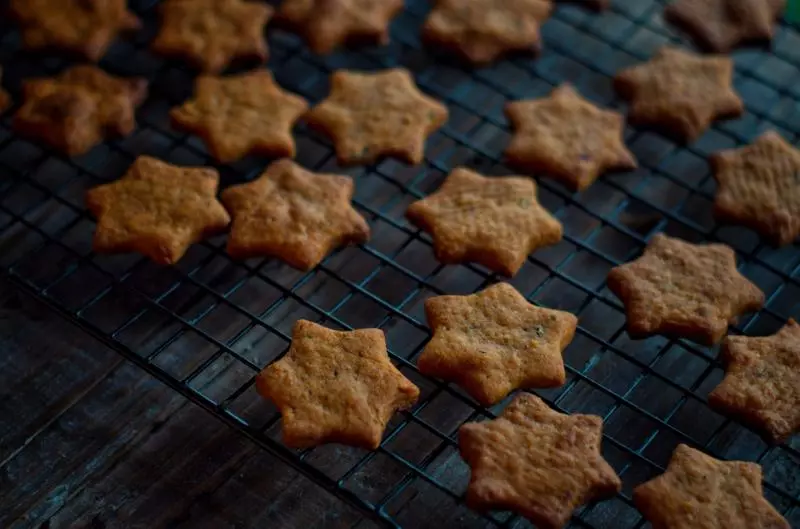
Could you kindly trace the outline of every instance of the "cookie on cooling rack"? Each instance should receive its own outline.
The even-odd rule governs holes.
[[[754,463],[738,461],[721,461],[683,444],[679,444],[673,453],[665,473],[635,488],[633,492],[633,502],[655,529],[694,529],[698,528],[719,529],[789,529],[790,525],[763,496],[761,466]]]
[[[56,77],[28,80],[23,83],[23,103],[13,118],[13,128],[21,135],[47,144],[71,156],[84,154],[106,138],[122,137],[131,133],[135,127],[135,111],[147,95],[147,81],[139,78],[121,78],[110,75],[94,66],[80,65],[70,68]]]
[[[655,334],[661,334],[684,338],[708,345],[718,342],[726,333],[730,322],[741,314],[759,309],[764,304],[764,293],[737,270],[734,250],[724,244],[693,244],[659,233],[651,239],[642,256],[633,261],[613,268],[607,278],[608,287],[625,305],[628,335],[635,338],[642,338]]]
[[[464,424],[459,431],[459,447],[462,456],[471,468],[471,476],[466,495],[467,504],[478,511],[511,510],[529,519],[538,527],[545,529],[557,529],[565,526],[576,508],[583,504],[612,496],[621,490],[621,480],[601,455],[602,420],[599,416],[578,414],[566,415],[552,410],[539,398],[530,394],[523,394],[516,397],[497,419],[485,422]]]
[[[379,446],[388,421],[397,410],[408,408],[415,403],[419,395],[419,389],[400,373],[388,358],[383,330],[375,329],[363,329],[351,331],[335,331],[309,321],[298,320],[293,327],[291,346],[286,356],[265,368],[256,378],[257,391],[265,398],[271,400],[282,414],[282,434],[284,443],[291,448],[306,448],[325,443],[335,442],[374,450]]]

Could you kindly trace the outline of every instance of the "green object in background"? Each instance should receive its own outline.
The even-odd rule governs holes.
[[[787,17],[790,22],[795,23],[800,23],[800,0],[789,0],[788,3]]]

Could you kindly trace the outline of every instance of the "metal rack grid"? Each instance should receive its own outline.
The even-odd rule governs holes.
[[[561,4],[543,28],[544,52],[537,60],[514,58],[474,72],[419,46],[419,28],[429,6],[422,0],[412,0],[394,23],[390,47],[317,57],[292,35],[268,29],[271,57],[268,66],[282,85],[316,102],[327,93],[327,75],[336,68],[378,69],[398,65],[412,69],[422,89],[449,104],[451,121],[429,140],[425,164],[412,168],[392,161],[345,171],[337,167],[328,141],[299,126],[297,161],[313,170],[346,172],[356,179],[355,205],[369,220],[374,234],[367,244],[337,251],[310,273],[298,273],[272,259],[233,263],[224,252],[224,236],[195,246],[175,268],[159,268],[138,256],[94,256],[90,250],[94,223],[81,203],[85,188],[120,177],[138,154],[151,154],[177,164],[214,165],[200,141],[170,128],[166,111],[190,95],[194,74],[179,64],[154,58],[146,49],[157,22],[154,0],[131,2],[147,29],[113,47],[101,66],[114,73],[148,76],[152,94],[138,114],[139,128],[128,138],[107,143],[85,156],[70,160],[15,136],[8,125],[13,108],[0,121],[0,266],[4,277],[50,305],[68,319],[364,513],[363,525],[395,526],[528,527],[527,521],[507,513],[480,515],[467,509],[461,500],[469,472],[457,453],[455,436],[460,423],[494,416],[504,404],[484,410],[457,388],[419,375],[414,363],[428,337],[422,306],[425,298],[444,293],[470,293],[500,279],[478,266],[442,266],[433,258],[430,239],[402,218],[408,203],[436,189],[449,169],[462,164],[490,174],[508,174],[501,157],[510,132],[501,111],[505,100],[542,96],[566,80],[599,104],[625,109],[611,89],[610,77],[621,68],[647,59],[662,43],[682,41],[661,20],[664,0],[617,1],[610,11],[599,15]],[[746,143],[766,128],[775,128],[797,145],[800,126],[800,32],[782,24],[771,50],[737,51],[735,85],[747,104],[745,117],[718,125],[687,148],[646,130],[629,127],[625,135],[642,168],[632,173],[606,175],[585,192],[574,194],[549,179],[540,180],[540,199],[566,226],[560,245],[534,253],[512,283],[534,302],[576,313],[580,318],[577,336],[565,353],[569,381],[561,388],[537,392],[558,410],[601,414],[605,421],[604,454],[625,481],[622,495],[578,510],[571,524],[577,527],[640,527],[645,525],[629,500],[632,487],[661,472],[677,442],[686,442],[718,457],[754,460],[764,465],[766,496],[793,524],[800,526],[800,440],[770,448],[749,430],[709,410],[705,397],[722,377],[715,350],[676,340],[628,340],[620,302],[603,286],[608,269],[639,254],[650,235],[662,230],[693,241],[719,240],[736,248],[741,270],[767,293],[765,309],[740,321],[731,332],[767,335],[800,313],[800,252],[796,244],[778,250],[765,245],[749,230],[717,225],[709,215],[714,186],[705,159],[709,152]],[[385,330],[392,360],[423,390],[418,405],[393,419],[380,448],[374,453],[332,445],[296,453],[279,442],[279,415],[253,391],[253,374],[287,351],[291,324],[300,317],[343,328],[378,327]],[[20,79],[56,73],[69,64],[64,59],[22,52],[17,31],[6,21],[0,21],[0,59],[8,86],[18,102]],[[257,177],[268,161],[249,159],[220,168],[223,186]]]

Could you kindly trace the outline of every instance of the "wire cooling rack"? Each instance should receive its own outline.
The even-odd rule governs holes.
[[[392,161],[348,171],[356,180],[355,206],[369,219],[374,234],[369,244],[338,250],[310,273],[296,272],[274,260],[231,261],[224,252],[224,236],[194,246],[176,267],[161,268],[136,255],[96,256],[90,250],[94,224],[82,204],[85,188],[119,178],[137,155],[150,154],[180,165],[213,165],[200,141],[169,127],[168,109],[190,96],[194,74],[182,65],[153,57],[147,49],[157,24],[156,1],[132,2],[147,29],[114,46],[101,65],[111,73],[147,76],[152,94],[138,113],[139,127],[130,137],[105,144],[84,156],[71,160],[15,136],[8,127],[13,108],[0,121],[0,271],[15,284],[52,306],[63,316],[364,513],[363,525],[422,527],[528,527],[527,521],[507,513],[481,515],[468,510],[461,499],[470,473],[458,455],[455,437],[461,423],[493,416],[502,407],[483,409],[455,387],[420,376],[414,365],[429,335],[422,310],[424,298],[444,293],[471,293],[499,279],[479,266],[442,266],[434,260],[429,237],[410,226],[402,217],[408,204],[437,188],[449,170],[461,164],[489,174],[510,174],[501,159],[510,132],[501,110],[507,100],[543,96],[566,80],[598,104],[625,109],[611,89],[611,76],[620,69],[647,59],[662,43],[681,41],[662,21],[662,0],[625,0],[599,15],[561,4],[543,28],[544,52],[537,60],[515,58],[472,72],[420,46],[419,30],[429,5],[422,0],[411,0],[392,26],[392,44],[386,48],[344,52],[325,58],[312,55],[297,37],[269,29],[270,64],[280,84],[316,102],[327,94],[329,73],[338,68],[378,69],[399,65],[411,68],[423,90],[449,104],[451,121],[429,140],[425,164],[412,168]],[[765,245],[749,230],[717,225],[710,216],[714,185],[705,159],[710,152],[747,143],[768,127],[776,129],[796,145],[800,128],[800,32],[782,24],[771,49],[736,52],[735,87],[748,104],[743,118],[719,124],[690,146],[684,148],[657,134],[629,126],[625,138],[642,166],[636,172],[603,176],[589,190],[575,195],[551,180],[540,180],[541,201],[565,224],[565,238],[559,245],[534,253],[512,283],[535,303],[576,313],[580,319],[578,334],[565,353],[569,381],[561,388],[537,392],[561,411],[600,414],[605,420],[604,454],[624,480],[624,491],[612,500],[581,508],[571,522],[574,526],[618,528],[645,526],[630,500],[631,488],[662,471],[676,443],[689,443],[719,457],[752,460],[763,464],[766,496],[794,525],[800,526],[800,440],[771,448],[747,429],[709,410],[705,397],[722,377],[716,350],[660,337],[632,342],[625,333],[622,307],[603,283],[610,267],[639,255],[648,237],[661,230],[693,241],[720,240],[736,248],[741,270],[767,293],[766,308],[733,326],[733,333],[768,334],[800,312],[800,250],[796,244],[778,250]],[[301,317],[339,328],[380,327],[386,332],[391,356],[403,372],[423,389],[418,405],[393,419],[380,448],[373,453],[332,445],[296,453],[279,444],[279,415],[254,390],[253,375],[287,350],[291,324]],[[64,58],[22,52],[19,34],[7,20],[0,22],[0,58],[7,85],[18,103],[22,78],[56,74],[69,64]],[[315,171],[338,171],[329,142],[300,126],[298,162]],[[256,178],[268,161],[249,159],[220,168],[223,186]]]

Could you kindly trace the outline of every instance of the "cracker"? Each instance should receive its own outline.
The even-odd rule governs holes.
[[[374,73],[340,70],[331,75],[331,90],[329,96],[307,114],[306,119],[309,125],[330,136],[334,144],[338,161],[343,165],[371,164],[386,156],[394,156],[414,165],[422,162],[426,138],[445,123],[449,113],[444,105],[420,92],[416,85],[410,72],[404,69],[389,69]]]
[[[418,368],[421,373],[454,382],[462,387],[483,406],[496,404],[517,388],[551,388],[563,385],[566,379],[562,352],[572,339],[576,330],[577,318],[568,312],[537,307],[528,302],[514,287],[506,283],[498,283],[476,294],[465,296],[449,295],[433,297],[425,300],[425,311],[433,336],[418,359]]]
[[[276,256],[298,269],[311,270],[332,250],[342,245],[367,242],[370,231],[367,222],[351,205],[354,186],[352,178],[342,175],[312,173],[289,160],[280,160],[270,165],[260,177],[252,182],[227,188],[220,197],[234,218],[227,248],[228,253],[236,259],[264,256]]]
[[[184,59],[203,72],[210,74],[220,73],[234,60],[245,60],[263,62],[268,58],[268,50],[263,31],[273,12],[273,8],[261,2],[240,0],[167,0],[160,5],[161,27],[151,46],[154,52],[164,56]]]
[[[99,253],[139,252],[159,264],[174,264],[183,256],[191,244],[225,230],[230,221],[228,214],[216,198],[219,181],[218,171],[210,168],[178,167],[148,156],[139,156],[121,180],[93,188],[86,193],[86,206],[98,220],[92,248]]]
[[[532,179],[524,177],[486,177],[464,168],[455,168],[437,192],[410,205],[406,213],[410,221],[432,234],[437,259],[444,263],[453,264],[468,261],[477,262],[496,272],[512,277],[522,266],[530,253],[541,247],[556,244],[562,238],[562,227],[559,221],[538,203],[536,185]]]
[[[25,81],[23,85],[23,103],[12,120],[15,131],[24,136],[41,141],[71,156],[79,155],[87,152],[106,138],[124,137],[132,132],[136,126],[135,111],[147,95],[147,81],[140,78],[122,78],[109,75],[95,66],[82,65],[73,67],[57,76]]]
[[[728,53],[739,45],[769,41],[773,38],[777,22],[781,17],[787,0],[678,0],[666,7],[664,14],[664,19],[687,32],[703,50],[719,53]]]
[[[579,95],[572,86],[565,84],[553,90],[550,96],[545,98],[512,102],[506,105],[506,114],[515,132],[506,151],[506,155],[510,163],[521,170],[537,173],[542,172],[555,178],[574,190],[583,190],[592,184],[600,174],[608,170],[629,170],[637,167],[637,161],[625,146],[623,141],[624,117],[617,112],[601,109]]]
[[[755,230],[774,244],[779,246],[789,244],[800,235],[800,151],[785,140],[776,131],[766,131],[750,146],[716,153],[710,159],[717,188],[714,204],[714,212],[717,220],[745,225]]]
[[[541,44],[539,28],[542,22],[548,18],[552,10],[551,0],[438,0],[426,20],[423,29],[423,37],[432,47],[443,48],[456,53],[471,63],[478,65],[486,65],[511,52],[528,52],[534,54],[540,52]]]
[[[721,461],[683,444],[676,447],[665,473],[635,488],[633,492],[633,502],[655,529],[789,529],[790,525],[763,496],[761,466],[754,463],[738,461]]]
[[[283,0],[276,15],[277,22],[302,35],[313,52],[321,54],[330,53],[340,46],[351,44],[389,44],[389,23],[403,8],[403,0]]]
[[[703,56],[672,47],[662,47],[650,61],[619,72],[614,80],[616,90],[626,99],[631,101],[628,116],[630,123],[659,126],[678,139],[684,141],[692,141],[698,138],[715,120],[740,116],[744,111],[744,104],[732,87],[733,62],[730,57],[718,56]]]
[[[651,239],[642,256],[633,261],[613,268],[608,275],[607,283],[610,290],[624,302],[627,319],[627,333],[634,338],[642,338],[655,334],[686,338],[702,344],[710,345],[719,341],[726,333],[729,325],[738,315],[760,309],[764,302],[764,293],[737,270],[734,250],[724,244],[693,244],[659,233]]]
[[[212,156],[221,163],[233,162],[249,154],[256,154],[276,158],[295,156],[296,148],[292,133],[293,125],[308,108],[307,102],[301,97],[284,90],[275,82],[271,73],[264,69],[227,77],[204,76],[197,79],[193,98],[170,112],[172,122],[176,127],[198,135],[204,140]]]
[[[472,473],[466,496],[467,505],[479,511],[496,509],[513,511],[526,517],[541,529],[557,529],[566,525],[575,509],[582,504],[612,496],[621,489],[621,480],[601,455],[602,420],[599,416],[578,414],[566,415],[552,410],[537,396],[521,393],[496,420],[479,423],[467,423],[459,429],[459,446],[462,456],[470,466]]]
[[[291,347],[285,357],[264,369],[256,378],[257,389],[260,394],[274,403],[282,415],[282,432],[284,444],[292,448],[305,448],[332,442],[370,449],[378,448],[388,421],[396,411],[412,406],[419,396],[419,389],[399,372],[389,360],[383,331],[376,329],[365,329],[350,331],[335,331],[305,320],[298,320],[293,327]]]
[[[99,61],[120,33],[140,29],[140,21],[127,7],[127,0],[10,0],[10,13],[17,19],[20,25],[23,44],[29,50],[56,50],[67,51],[93,62]]]
[[[708,399],[710,405],[718,411],[738,418],[758,431],[773,444],[783,442],[800,428],[800,324],[790,318],[786,325],[776,334],[764,337],[729,336],[724,341],[719,355],[726,366],[726,377],[711,393]]]

